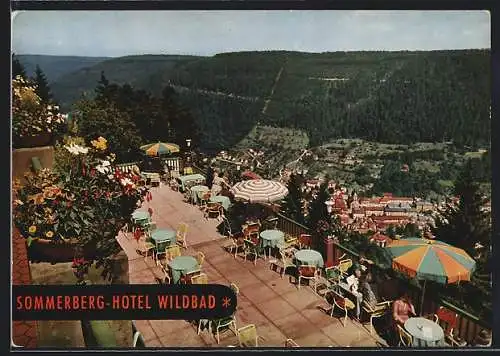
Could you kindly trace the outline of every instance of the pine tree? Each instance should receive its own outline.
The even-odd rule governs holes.
[[[35,75],[32,79],[32,80],[36,86],[36,90],[35,91],[37,94],[41,99],[43,103],[47,104],[52,101],[52,96],[49,84],[45,75],[41,68],[37,65],[36,64]]]
[[[479,242],[482,246],[489,247],[490,245],[491,223],[489,214],[483,210],[484,205],[486,200],[480,191],[479,185],[475,180],[470,159],[464,166],[462,171],[455,185],[455,194],[460,198],[458,206],[448,204],[447,208],[437,216],[434,227],[432,231],[438,239],[465,250],[473,257],[476,253],[475,245]]]
[[[313,232],[313,246],[318,249],[321,245],[321,237],[314,233],[316,231],[319,221],[323,220],[324,221],[330,222],[329,216],[325,202],[329,199],[329,195],[327,191],[328,185],[326,182],[321,184],[317,197],[313,200],[310,206],[309,213],[308,226]]]
[[[287,188],[289,193],[285,200],[285,210],[288,216],[292,219],[302,224],[306,223],[305,222],[304,215],[302,209],[302,192],[300,188],[301,186],[301,177],[295,174],[291,175]]]
[[[22,65],[18,59],[15,54],[12,54],[12,76],[13,80],[18,75],[24,78],[26,78],[26,74],[24,66]]]

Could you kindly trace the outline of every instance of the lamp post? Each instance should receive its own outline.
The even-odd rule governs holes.
[[[187,153],[186,151],[186,162],[184,166],[185,173],[188,171],[192,171],[192,162],[191,163],[192,157],[191,144],[192,140],[189,138],[186,139],[186,144],[188,151]],[[189,169],[190,167],[191,169]]]

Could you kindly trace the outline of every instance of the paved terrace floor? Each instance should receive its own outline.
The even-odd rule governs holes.
[[[152,190],[153,200],[143,205],[142,210],[152,207],[154,211],[153,218],[159,228],[176,228],[181,221],[189,224],[188,241],[189,248],[183,251],[183,255],[193,255],[198,251],[202,251],[206,257],[202,268],[209,278],[209,282],[228,285],[232,282],[240,287],[236,317],[238,328],[252,323],[256,325],[259,336],[259,346],[268,347],[283,347],[286,338],[293,338],[301,347],[377,347],[386,346],[385,342],[376,335],[370,335],[368,324],[362,325],[349,319],[344,327],[336,316],[331,317],[321,309],[327,307],[326,302],[307,285],[297,288],[294,278],[287,275],[282,279],[277,271],[270,269],[270,263],[260,257],[255,267],[252,260],[244,261],[242,257],[235,258],[223,248],[230,242],[216,231],[217,219],[206,220],[199,208],[184,202],[182,194],[173,191],[168,187],[163,186]],[[207,331],[197,334],[197,326],[186,321],[172,320],[137,320],[136,325],[144,337],[147,347],[221,347],[238,344],[238,340],[234,333],[227,331],[221,334],[221,342],[218,346],[215,337]],[[129,269],[130,283],[143,284],[156,283],[155,277],[161,277],[162,273],[150,257],[146,260],[136,252],[137,244],[130,234],[117,238],[129,257]]]

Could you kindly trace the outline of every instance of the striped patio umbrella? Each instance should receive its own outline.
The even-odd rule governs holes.
[[[440,241],[415,238],[407,238],[409,239],[396,240],[389,244],[386,248],[392,258],[392,269],[402,272],[410,277],[425,281],[424,282],[421,306],[422,311],[426,280],[434,281],[441,284],[448,284],[457,283],[461,281],[470,281],[471,275],[475,268],[476,262],[465,251],[461,249]]]
[[[239,199],[247,201],[251,203],[271,203],[283,199],[288,193],[288,189],[282,184],[276,181],[261,179],[252,179],[254,180],[243,181],[239,182],[232,187],[231,191],[234,195],[235,199]]]
[[[157,143],[153,143],[141,146],[140,149],[144,151],[149,156],[158,156],[164,154],[168,154],[173,153],[180,152],[180,149],[178,145],[172,143],[168,143],[158,142]]]

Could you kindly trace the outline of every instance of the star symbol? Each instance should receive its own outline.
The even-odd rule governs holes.
[[[231,304],[231,299],[229,297],[225,296],[222,300],[222,306],[226,308],[228,308]]]

